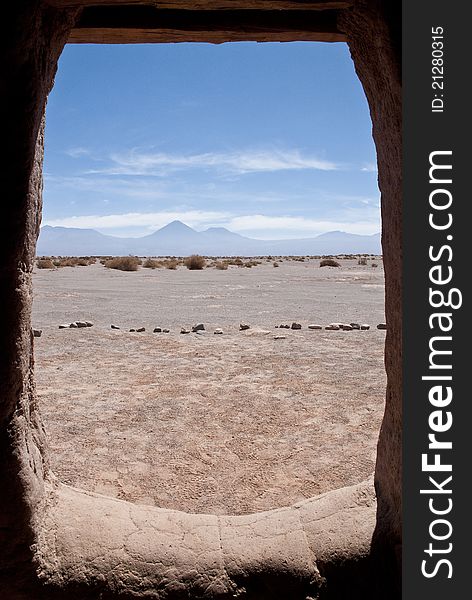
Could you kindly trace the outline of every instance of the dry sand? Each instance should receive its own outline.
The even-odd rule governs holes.
[[[231,267],[226,271],[211,269],[193,272],[181,267],[177,271],[140,269],[136,272],[113,271],[97,265],[34,271],[33,326],[44,330],[41,338],[35,338],[36,381],[41,410],[49,438],[52,468],[59,478],[70,485],[140,503],[195,512],[240,514],[284,506],[305,498],[363,480],[373,472],[377,439],[383,412],[386,379],[383,364],[385,333],[375,328],[384,318],[383,268],[359,267],[356,260],[343,260],[341,268],[319,268],[319,261],[300,262],[284,260],[277,269],[269,262],[251,269]],[[371,331],[307,331],[308,323],[327,324],[336,321],[370,323]],[[58,329],[58,324],[83,319],[94,321],[92,329]],[[181,335],[179,327],[204,322],[206,334]],[[300,331],[274,329],[275,325],[296,321],[304,326]],[[152,334],[155,326],[171,328],[171,334]],[[145,333],[130,333],[128,328],[146,326]],[[240,321],[251,324],[249,331],[239,332]],[[212,334],[217,326],[225,330],[222,336]],[[111,322],[122,329],[110,330]]]

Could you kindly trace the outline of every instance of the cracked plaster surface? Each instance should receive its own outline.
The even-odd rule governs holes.
[[[133,504],[64,486],[56,483],[51,486],[42,521],[38,523],[38,543],[36,549],[37,572],[47,586],[84,586],[90,590],[107,589],[117,594],[153,598],[187,597],[224,598],[246,596],[254,578],[263,589],[270,584],[269,579],[276,574],[279,586],[290,580],[290,586],[303,588],[314,597],[323,586],[323,578],[317,566],[317,558],[326,559],[334,554],[346,558],[363,552],[368,553],[375,524],[375,501],[372,479],[358,485],[333,491],[288,507],[244,516],[222,516],[188,513]]]

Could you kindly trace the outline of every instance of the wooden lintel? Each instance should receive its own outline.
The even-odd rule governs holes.
[[[276,11],[232,10],[218,11],[161,10],[148,6],[124,6],[120,7],[91,7],[83,10],[69,39],[69,43],[133,43],[176,42],[180,41],[220,43],[227,41],[325,41],[330,42],[345,41],[345,36],[337,29],[337,19],[338,11]]]

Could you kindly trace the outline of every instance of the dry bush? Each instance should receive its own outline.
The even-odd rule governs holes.
[[[365,256],[360,256],[358,259],[358,265],[362,266],[366,266],[367,264],[367,257]]]
[[[217,270],[227,270],[228,268],[228,263],[225,261],[215,261],[214,266]]]
[[[273,267],[277,267],[275,268],[279,267],[279,264],[277,262],[273,262]]]
[[[52,269],[56,268],[51,258],[47,257],[41,257],[43,258],[38,258],[36,262],[36,265],[38,269]]]
[[[339,267],[341,266],[339,262],[332,258],[323,258],[320,262],[320,267],[330,266],[331,267]]]
[[[91,257],[77,257],[74,262],[78,266],[88,266],[95,263],[95,258]]]
[[[117,257],[110,259],[105,262],[105,267],[125,271],[137,271],[142,261],[137,257],[129,256],[124,256],[122,257]]]
[[[172,270],[176,270],[178,265],[179,265],[179,261],[177,259],[173,258],[169,258],[161,262],[166,269]]]
[[[162,266],[162,262],[151,258],[147,258],[144,262],[142,266],[146,268],[154,269],[159,268]]]
[[[374,268],[378,267],[378,264],[374,262],[372,262],[371,265],[372,268]]]
[[[202,270],[205,266],[206,263],[205,258],[199,255],[191,255],[184,260],[184,265],[190,270]]]
[[[231,258],[227,261],[229,265],[240,266],[241,266],[244,264],[241,258],[239,257],[233,257],[235,258]]]

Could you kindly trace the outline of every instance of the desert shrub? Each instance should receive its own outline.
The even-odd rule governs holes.
[[[239,257],[234,257],[236,258],[231,258],[227,261],[229,265],[240,266],[241,266],[244,264],[241,258]]]
[[[147,268],[154,269],[158,268],[162,266],[161,262],[151,258],[147,258],[143,263],[142,267]]]
[[[214,267],[218,270],[227,270],[228,268],[228,263],[225,261],[217,261],[214,263]]]
[[[73,261],[75,265],[80,266],[87,266],[90,264],[92,264],[89,258],[87,257],[78,257]]]
[[[320,262],[320,267],[330,266],[331,267],[339,267],[341,266],[339,262],[332,258],[323,258]]]
[[[371,265],[372,268],[374,268],[378,267],[378,264],[374,262],[372,262]]]
[[[172,270],[176,270],[178,265],[179,265],[179,261],[177,259],[173,258],[169,258],[165,260],[164,259],[163,264],[166,269]]]
[[[358,258],[358,265],[362,266],[366,266],[367,264],[367,258],[366,256],[362,256]]]
[[[206,264],[205,258],[199,255],[191,255],[184,260],[184,265],[190,270],[202,270],[205,266],[205,262]]]
[[[273,262],[273,267],[277,267],[275,268],[279,267],[279,264],[277,262]]]
[[[56,268],[51,258],[47,257],[42,257],[44,258],[38,258],[36,262],[36,264],[37,268],[42,269],[52,269]]]
[[[142,261],[137,257],[129,256],[124,256],[122,257],[117,257],[110,259],[105,262],[105,267],[125,271],[137,271]]]

